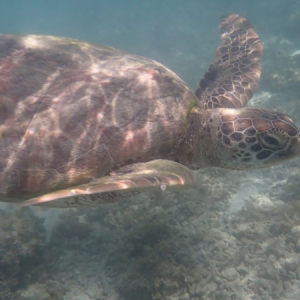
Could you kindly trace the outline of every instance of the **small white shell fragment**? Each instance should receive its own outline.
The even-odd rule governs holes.
[[[71,190],[70,193],[72,196],[75,196],[76,194],[75,190]]]
[[[160,187],[161,190],[165,191],[167,186],[166,184],[161,184]]]

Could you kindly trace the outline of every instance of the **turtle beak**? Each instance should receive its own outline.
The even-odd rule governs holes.
[[[291,140],[289,144],[286,148],[281,151],[280,150],[277,154],[278,159],[281,160],[289,160],[294,158],[300,156],[300,134],[297,134],[299,135],[292,139]]]
[[[300,156],[300,132],[289,116],[281,113],[276,113],[277,120],[271,120],[272,122],[273,128],[266,133],[262,132],[259,137],[261,144],[265,150],[273,151],[273,155],[270,156],[269,159],[266,159],[266,165],[273,164],[277,164],[283,161],[292,159],[296,157]],[[268,116],[272,113],[271,111],[263,116],[269,115]],[[268,123],[271,119],[267,119]]]
[[[292,157],[300,156],[300,133],[296,138],[291,141],[291,153],[288,154]]]

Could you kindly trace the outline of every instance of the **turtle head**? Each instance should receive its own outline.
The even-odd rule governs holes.
[[[198,108],[194,108],[191,112],[192,117],[190,126],[182,148],[180,152],[179,161],[193,169],[212,166],[221,167],[231,169],[248,169],[261,168],[281,163],[300,155],[300,133],[298,128],[294,124],[290,117],[282,113],[270,110],[253,108],[230,109],[226,108],[220,108],[207,110],[203,110]]]
[[[213,155],[217,166],[233,169],[242,169],[261,168],[280,163],[284,161],[292,158],[300,154],[300,138],[299,131],[288,115],[274,111],[254,108],[228,109],[221,108],[208,111],[210,116],[205,118],[204,131],[209,131],[210,137],[213,143]]]

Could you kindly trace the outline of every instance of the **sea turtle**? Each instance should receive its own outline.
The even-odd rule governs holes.
[[[26,200],[21,205],[35,204],[60,207],[73,207],[118,201],[145,190],[166,190],[187,187],[195,182],[191,169],[216,166],[232,169],[259,168],[275,164],[294,157],[300,153],[299,131],[288,116],[280,112],[255,108],[243,108],[256,90],[261,72],[261,59],[263,46],[257,34],[246,19],[233,13],[222,17],[220,22],[221,44],[217,50],[215,59],[201,81],[195,93],[174,73],[159,63],[149,59],[125,53],[110,47],[96,45],[72,39],[47,36],[25,35],[0,35],[0,200],[6,202],[19,202]]]

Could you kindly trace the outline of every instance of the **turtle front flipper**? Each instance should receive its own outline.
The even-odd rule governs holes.
[[[263,49],[263,45],[254,29],[246,19],[235,14],[229,14],[222,17],[219,27],[221,34],[221,43],[217,50],[215,58],[199,84],[199,88],[194,92],[200,101],[201,108],[207,109],[223,107],[224,108],[240,108],[245,106],[257,89],[261,73],[261,60]]]
[[[102,177],[89,183],[62,190],[57,191],[34,198],[30,199],[19,204],[20,206],[35,205],[35,204],[56,207],[75,207],[108,203],[124,200],[135,194],[143,191],[172,190],[181,189],[189,186],[194,183],[194,179],[193,172],[185,166],[175,162],[167,160],[155,160],[145,163],[139,163],[126,166],[114,172],[109,176]]]

